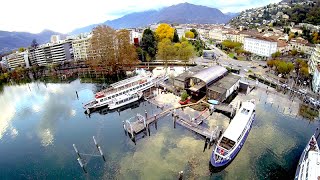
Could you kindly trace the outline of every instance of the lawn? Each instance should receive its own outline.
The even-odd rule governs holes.
[[[234,57],[234,53],[229,53],[228,56],[233,59]]]

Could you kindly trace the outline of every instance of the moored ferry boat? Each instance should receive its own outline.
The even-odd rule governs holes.
[[[117,97],[112,100],[109,104],[108,107],[110,110],[115,109],[120,107],[134,102],[139,100],[143,95],[143,93],[141,92],[137,92],[135,93],[129,94],[125,94]]]
[[[303,152],[302,153],[296,170],[295,177],[296,180],[302,180],[313,179],[317,180],[320,179],[320,154],[319,147],[317,141],[315,133],[310,139]],[[319,132],[320,134],[319,130],[318,133],[317,138],[319,138]]]
[[[211,165],[215,171],[219,171],[223,169],[232,162],[232,161],[236,156],[243,146],[247,138],[252,126],[252,124],[255,118],[255,105],[253,100],[242,103],[242,105],[224,133],[222,135],[212,153],[210,160]]]
[[[152,77],[152,73],[148,73],[144,75],[138,75],[118,82],[111,84],[109,88],[103,90],[95,94],[95,99],[84,105],[84,109],[95,109],[101,107],[106,106],[115,98],[122,95],[130,93],[131,94],[139,92],[142,92],[152,87],[157,81],[162,80],[158,77]]]

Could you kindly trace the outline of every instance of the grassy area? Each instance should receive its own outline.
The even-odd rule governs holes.
[[[235,53],[229,53],[228,56],[233,59],[235,55],[233,54]]]

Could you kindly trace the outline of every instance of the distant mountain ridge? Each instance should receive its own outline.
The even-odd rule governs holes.
[[[14,32],[4,31],[0,31],[0,53],[2,53],[10,51],[16,49],[20,47],[29,47],[33,39],[36,39],[39,44],[45,43],[50,41],[51,34],[52,35],[58,34],[61,35],[63,34],[59,33],[49,30],[43,30],[43,31],[37,34],[34,34],[26,32]]]
[[[188,3],[179,4],[163,8],[159,11],[153,10],[128,14],[120,18],[113,20],[105,21],[103,24],[110,26],[116,29],[125,28],[130,28],[146,26],[153,23],[165,22],[168,23],[178,23],[182,24],[186,23],[209,24],[223,24],[228,22],[235,14],[225,15],[219,10],[215,8],[205,7],[207,6],[196,5]],[[69,34],[77,34],[86,32],[90,32],[94,27],[99,24],[96,24],[76,29]]]

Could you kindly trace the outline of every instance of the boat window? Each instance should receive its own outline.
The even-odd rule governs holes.
[[[230,150],[235,144],[235,142],[225,137],[223,137],[219,145],[220,146],[226,149],[226,150]]]
[[[104,100],[102,99],[99,101],[102,102]]]
[[[116,96],[114,95],[111,97],[114,98]]]

